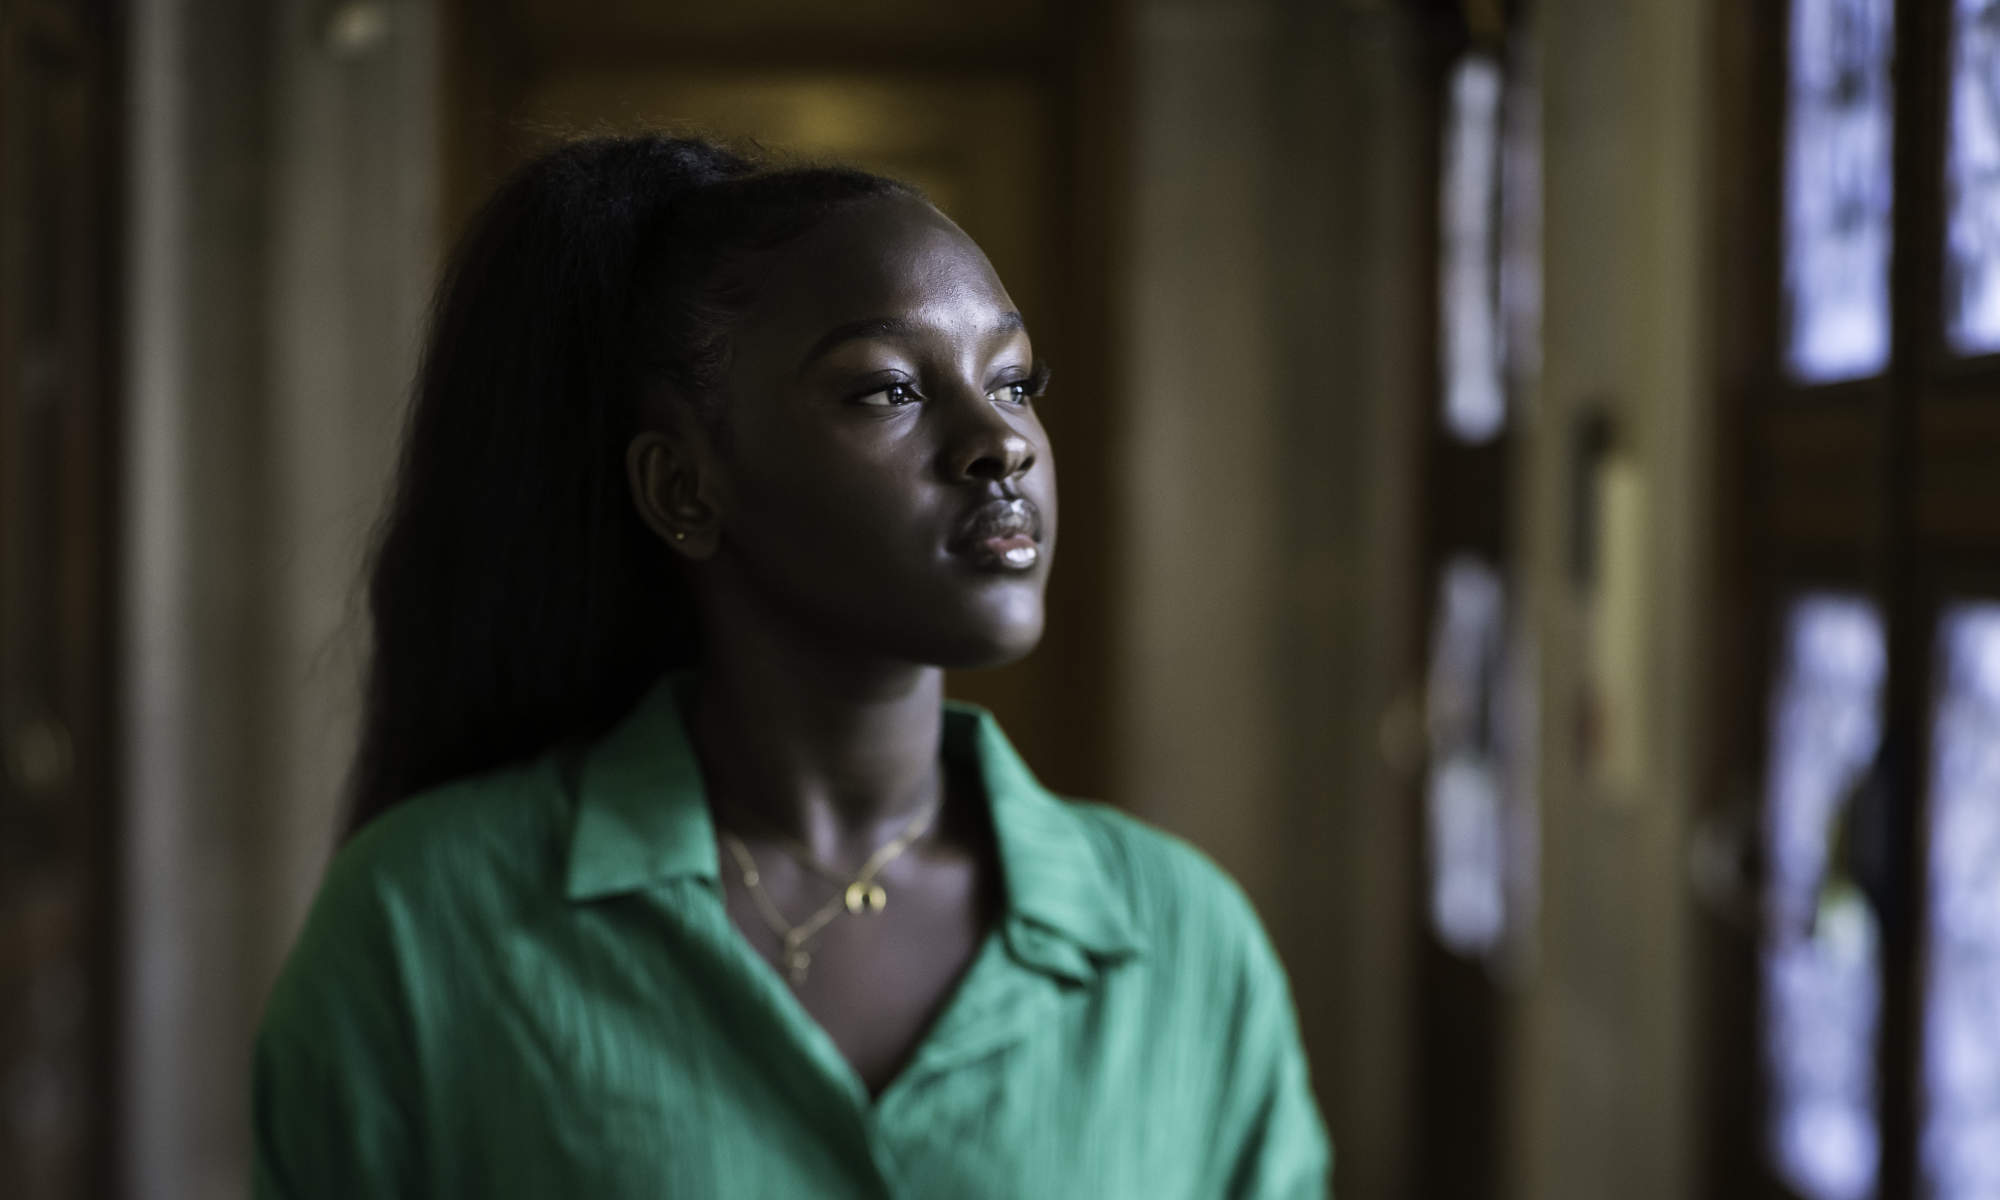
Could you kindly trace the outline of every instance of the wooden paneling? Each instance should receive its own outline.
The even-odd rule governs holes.
[[[879,68],[892,74],[910,65],[883,53],[891,48],[989,43],[996,39],[1033,39],[1063,9],[1052,0],[984,0],[975,4],[940,4],[932,0],[848,0],[836,5],[817,0],[740,0],[727,4],[663,4],[653,0],[598,0],[583,6],[567,0],[512,0],[511,22],[526,36],[557,43],[608,40],[660,44],[702,41],[731,45],[760,44],[759,56],[766,57],[795,45],[816,43],[822,47],[869,43],[877,48]]]
[[[1773,411],[1766,419],[1763,469],[1751,485],[1767,500],[1771,535],[1783,550],[1787,549],[1858,555],[1881,539],[1881,490],[1885,482],[1873,409],[1843,402],[1818,405],[1797,405]]]
[[[0,1162],[8,1195],[26,1199],[93,1194],[106,1187],[112,912],[110,691],[113,436],[110,261],[117,225],[111,170],[116,142],[111,80],[116,64],[107,3],[14,5],[0,11]]]
[[[1928,399],[1917,414],[1920,473],[1918,478],[1917,521],[1923,541],[1948,554],[1991,557],[2000,554],[2000,379],[1990,377],[1954,390],[1954,394]]]

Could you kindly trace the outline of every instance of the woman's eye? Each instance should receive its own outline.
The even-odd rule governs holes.
[[[919,398],[913,387],[906,384],[893,384],[856,398],[857,403],[868,406],[887,407],[898,406],[915,402]]]
[[[1038,362],[1025,375],[1002,384],[985,394],[990,401],[1002,401],[1018,407],[1027,407],[1037,398],[1044,394],[1049,383],[1050,373],[1046,365]]]

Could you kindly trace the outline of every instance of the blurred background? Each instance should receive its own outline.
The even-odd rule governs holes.
[[[1287,961],[1346,1200],[2000,1197],[2000,3],[1995,0],[743,0],[0,0],[0,1190],[14,1196],[231,1197],[247,1191],[247,1057],[262,1000],[331,850],[364,641],[356,578],[387,479],[434,273],[456,228],[511,164],[568,133],[671,125],[837,157],[913,179],[985,246],[1059,372],[1045,415],[1063,460],[1064,541],[1047,642],[1022,666],[953,683],[994,708],[1051,786],[1112,801],[1195,840],[1245,883]]]

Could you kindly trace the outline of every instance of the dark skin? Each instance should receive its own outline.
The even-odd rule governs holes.
[[[734,330],[719,429],[665,396],[627,454],[633,497],[645,521],[684,562],[703,625],[693,734],[717,826],[741,836],[756,860],[764,889],[791,924],[802,923],[838,890],[785,856],[774,833],[803,842],[821,862],[852,871],[929,805],[941,804],[938,823],[878,876],[890,899],[882,913],[837,916],[810,944],[812,968],[795,993],[875,1096],[895,1077],[952,993],[1001,907],[1003,891],[979,781],[952,777],[941,757],[943,669],[1005,664],[1038,642],[1057,510],[1050,444],[1031,403],[1038,368],[1016,308],[978,247],[928,203],[901,195],[861,201],[749,264],[753,301]],[[967,515],[1018,497],[1039,513],[1031,565],[996,561],[1001,542],[965,543]],[[728,909],[740,932],[776,969],[780,949],[728,854],[719,850]]]

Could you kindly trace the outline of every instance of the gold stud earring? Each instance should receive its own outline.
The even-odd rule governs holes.
[[[685,532],[681,531],[675,531],[673,534],[674,540],[679,541],[684,540],[686,536]]]

